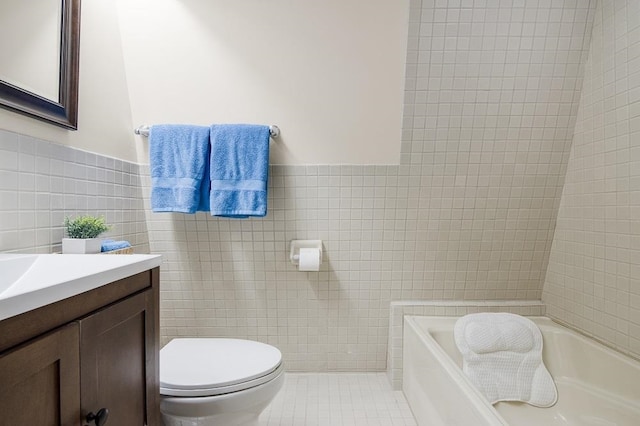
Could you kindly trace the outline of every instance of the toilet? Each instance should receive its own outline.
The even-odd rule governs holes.
[[[160,392],[161,396],[160,409],[165,426],[235,426],[256,424],[260,414],[273,399],[282,387],[284,380],[284,369],[281,352],[275,347],[260,342],[238,339],[216,338],[176,338],[160,350]]]

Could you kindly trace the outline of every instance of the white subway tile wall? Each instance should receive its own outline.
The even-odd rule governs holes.
[[[548,315],[577,328],[628,354],[640,357],[640,1],[599,1],[595,16],[591,45],[573,143],[543,295]]]
[[[185,215],[148,212],[148,222],[151,250],[165,256],[161,270],[161,333],[164,341],[176,336],[222,336],[254,339],[276,345],[282,350],[289,370],[325,371],[330,370],[353,371],[384,370],[386,363],[389,301],[403,296],[402,275],[395,271],[402,268],[403,229],[404,220],[393,218],[397,214],[399,166],[272,166],[270,171],[269,212],[267,218],[241,220],[213,218],[207,214]],[[289,242],[293,239],[323,239],[325,252],[320,272],[299,272],[289,261]],[[148,187],[148,167],[143,176],[143,184]]]
[[[595,1],[477,1],[413,0],[411,5],[403,136],[402,163],[410,165],[405,235],[406,258],[412,277],[405,276],[406,281],[429,290],[424,298],[485,299],[540,298],[579,100],[584,63],[588,49]]]
[[[401,165],[382,166],[271,166],[269,212],[265,219],[236,220],[212,218],[203,213],[192,216],[147,213],[151,250],[165,255],[162,271],[161,328],[163,341],[179,336],[228,336],[257,339],[280,347],[290,370],[323,371],[368,371],[386,369],[390,302],[394,300],[540,299],[579,100],[595,1],[412,1],[411,6]],[[288,259],[288,242],[293,239],[323,239],[326,257],[319,273],[298,272]],[[148,196],[148,169],[143,170],[144,195]]]
[[[64,231],[63,224],[65,216],[88,214],[103,216],[114,228],[104,235],[108,238],[129,240],[136,252],[145,253],[149,250],[139,173],[139,165],[79,150],[6,131],[0,129],[0,252],[17,252],[46,253],[59,252]]]

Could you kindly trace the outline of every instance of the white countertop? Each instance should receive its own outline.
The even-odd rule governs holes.
[[[0,254],[0,320],[8,318],[79,294],[156,267],[160,266],[162,256],[137,254],[125,255],[77,254]]]

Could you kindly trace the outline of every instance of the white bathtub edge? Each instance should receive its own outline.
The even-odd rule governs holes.
[[[471,394],[465,403],[469,403],[482,418],[486,423],[482,425],[474,423],[475,426],[509,426],[506,421],[494,408],[474,385],[470,381],[467,377],[460,373],[460,369],[448,355],[432,337],[421,330],[415,321],[411,316],[406,316],[404,319],[405,326],[409,326],[420,340],[429,350],[443,368],[451,380],[464,391],[467,396]],[[411,399],[408,395],[406,399]]]
[[[468,313],[485,312],[507,312],[527,316],[545,316],[545,306],[542,301],[537,300],[496,300],[492,301],[484,300],[400,300],[391,302],[390,307],[389,329],[387,351],[387,377],[394,390],[402,390],[403,360],[403,328],[405,315],[426,316],[461,316]]]

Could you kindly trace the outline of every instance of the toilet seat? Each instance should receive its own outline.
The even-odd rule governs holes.
[[[259,342],[237,339],[215,338],[180,338],[170,341],[160,352],[160,394],[167,396],[198,397],[219,395],[248,389],[270,381],[279,376],[283,371],[282,355],[278,348]]]

